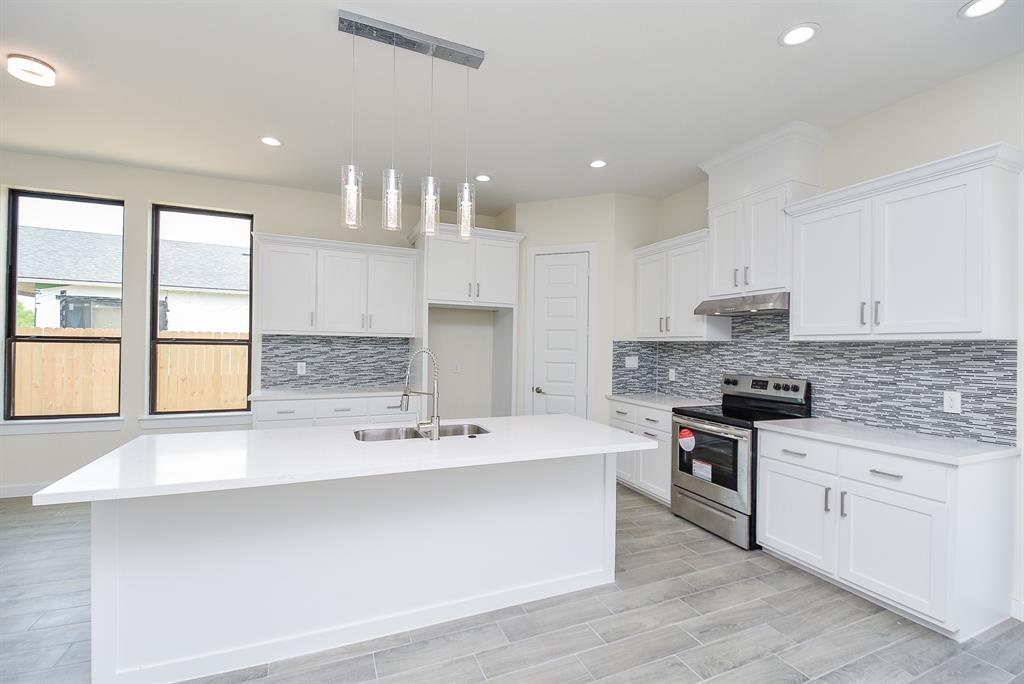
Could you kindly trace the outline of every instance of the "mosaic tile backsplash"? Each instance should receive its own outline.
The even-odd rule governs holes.
[[[404,338],[358,337],[280,335],[266,335],[262,337],[261,358],[261,387],[266,388],[328,388],[340,386],[371,387],[404,383],[406,366],[410,351],[410,341]],[[306,361],[306,375],[296,375],[296,363]]]
[[[860,422],[870,425],[1003,444],[1015,444],[1016,400],[1016,343],[1011,341],[923,342],[791,342],[788,336],[788,314],[733,317],[732,341],[699,343],[616,341],[613,345],[613,393],[659,392],[718,400],[721,378],[725,372],[807,378],[812,382],[813,415]],[[948,414],[941,412],[943,390],[961,391],[963,414]],[[639,369],[624,369],[624,356],[639,355]],[[669,368],[676,369],[676,381],[667,381]]]

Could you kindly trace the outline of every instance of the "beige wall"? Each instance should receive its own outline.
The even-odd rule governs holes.
[[[708,223],[708,182],[704,181],[657,201],[657,240],[666,239],[705,228]]]
[[[145,414],[146,403],[148,262],[151,203],[164,203],[254,214],[254,230],[259,231],[349,241],[408,246],[408,236],[380,231],[380,203],[367,199],[364,208],[365,227],[357,232],[338,227],[339,199],[337,195],[134,167],[0,151],[0,225],[5,237],[0,244],[6,245],[8,187],[82,194],[125,200],[123,328],[121,398],[122,414],[126,418],[124,430],[112,432],[23,435],[0,435],[0,492],[11,486],[50,483],[141,433],[136,419]],[[411,230],[418,219],[418,207],[405,207],[404,220]],[[494,217],[477,215],[481,227],[493,227]],[[444,220],[453,220],[451,212],[445,212]]]
[[[428,328],[429,347],[437,356],[440,387],[444,393],[439,399],[439,415],[446,417],[470,418],[491,414],[493,382],[494,330],[495,315],[493,311],[431,307]]]

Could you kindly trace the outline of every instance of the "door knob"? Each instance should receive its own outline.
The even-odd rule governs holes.
[[[534,387],[534,392],[537,394],[543,394],[545,393],[543,389],[542,388],[538,386],[539,387]]]

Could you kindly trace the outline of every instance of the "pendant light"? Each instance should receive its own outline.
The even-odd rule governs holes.
[[[428,175],[422,178],[421,185],[421,220],[424,235],[429,237],[437,234],[440,221],[440,180],[432,175],[433,139],[434,107],[434,57],[431,55],[430,62],[431,68],[429,134],[429,152]]]
[[[342,224],[350,229],[360,229],[362,225],[362,173],[355,163],[355,116],[356,108],[355,104],[356,82],[356,57],[355,52],[356,36],[352,35],[352,39],[351,126],[351,141],[350,164],[343,166],[341,187],[342,201]]]
[[[464,240],[468,240],[472,237],[472,233],[475,222],[475,186],[469,182],[468,170],[469,142],[469,80],[470,76],[469,67],[466,67],[466,109],[465,132],[465,182],[458,185],[457,194],[457,221],[459,237]]]
[[[393,52],[393,91],[392,114],[391,149],[391,167],[383,172],[382,209],[382,228],[386,231],[402,231],[402,174],[395,169],[395,124],[397,97],[396,71],[397,59],[397,48],[394,38],[392,42]]]

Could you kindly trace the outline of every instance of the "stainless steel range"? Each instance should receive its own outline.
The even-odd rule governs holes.
[[[673,417],[672,512],[745,549],[756,548],[755,527],[756,500],[756,421],[811,417],[811,385],[807,380],[741,375],[726,375],[722,382],[722,405],[675,408]]]

